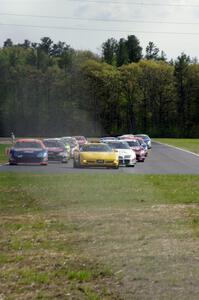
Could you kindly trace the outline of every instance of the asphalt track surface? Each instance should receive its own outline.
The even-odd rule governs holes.
[[[51,162],[46,166],[26,165],[9,166],[8,164],[0,165],[0,172],[4,172],[31,173],[56,174],[75,173],[112,173],[116,174],[120,173],[133,174],[195,174],[199,175],[199,155],[190,153],[190,152],[181,150],[176,148],[153,142],[152,144],[152,148],[149,152],[149,154],[144,163],[137,163],[135,167],[120,167],[118,170],[102,168],[89,168],[73,169],[73,161],[71,160],[66,164]]]

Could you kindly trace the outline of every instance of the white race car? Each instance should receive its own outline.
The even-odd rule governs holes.
[[[118,152],[119,160],[119,165],[122,166],[130,166],[134,167],[136,163],[136,155],[134,151],[129,147],[128,143],[125,142],[121,140],[106,140],[106,143],[113,149]]]

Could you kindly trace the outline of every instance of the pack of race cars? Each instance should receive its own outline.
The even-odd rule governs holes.
[[[148,149],[151,149],[151,140],[148,135],[142,134],[132,135],[134,134],[126,134],[115,138],[117,137],[102,137],[96,141],[97,140],[89,141],[83,136],[70,136],[58,138],[50,138],[40,139],[26,138],[16,139],[12,147],[8,150],[9,162],[10,165],[26,164],[33,164],[46,165],[51,161],[66,163],[71,159],[73,159],[73,168],[90,167],[99,167],[114,168],[116,169],[122,166],[134,167],[137,162],[144,162],[148,154]]]

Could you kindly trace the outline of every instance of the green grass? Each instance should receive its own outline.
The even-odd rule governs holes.
[[[100,300],[125,299],[197,299],[199,291],[199,265],[198,261],[199,235],[199,176],[169,175],[141,175],[109,174],[91,174],[41,175],[0,173],[0,285],[1,297],[8,299],[81,299]]]
[[[8,161],[8,156],[6,154],[6,148],[10,147],[9,146],[8,144],[0,144],[0,163],[4,163]]]
[[[156,138],[155,141],[158,141],[167,144],[182,148],[196,153],[199,154],[199,139],[184,139],[166,138]]]

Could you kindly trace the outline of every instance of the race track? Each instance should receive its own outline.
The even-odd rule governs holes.
[[[188,152],[184,151],[171,147],[153,142],[152,145],[152,150],[149,151],[149,154],[144,163],[137,163],[134,168],[130,167],[121,167],[117,170],[108,169],[100,168],[94,168],[74,169],[72,159],[68,164],[54,163],[49,162],[48,166],[19,165],[18,166],[0,165],[0,172],[13,172],[26,173],[24,172],[35,173],[63,174],[66,173],[112,173],[116,174],[120,173],[133,174],[199,174],[199,155],[195,155]]]

